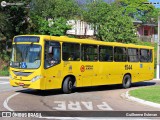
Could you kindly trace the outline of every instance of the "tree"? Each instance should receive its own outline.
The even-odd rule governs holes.
[[[28,12],[27,14],[26,4],[31,0],[24,0],[20,1],[24,3],[25,4],[21,6],[17,6],[11,5],[13,6],[0,7],[0,38],[0,64],[2,60],[3,61],[8,61],[9,59],[9,53],[10,52],[6,51],[6,44],[10,38],[11,40],[15,35],[27,33],[26,28],[27,30],[28,25],[27,25],[28,23],[26,19],[27,19]],[[10,3],[15,3],[20,2],[19,0],[9,0]],[[3,1],[1,0],[0,0],[1,3]]]
[[[107,13],[110,11],[110,6],[102,0],[97,0],[92,2],[88,1],[89,2],[85,4],[82,9],[83,13],[82,11],[83,20],[93,25],[93,27],[95,31],[94,32],[94,36],[96,33],[96,29],[98,30],[97,26],[98,28],[101,24],[102,23],[104,22],[106,18],[105,18]]]
[[[47,2],[44,0],[32,0],[31,5],[30,17],[32,21],[32,23],[37,27],[35,28],[34,29],[34,33],[44,34],[55,35],[65,35],[67,30],[71,28],[68,24],[67,26],[67,20],[74,19],[75,19],[79,12],[78,11],[79,8],[77,3],[73,0],[47,0]],[[47,26],[51,23],[54,23],[50,26],[51,27]],[[49,22],[48,20],[50,20],[50,23]]]
[[[115,42],[134,43],[136,42],[136,37],[133,24],[131,18],[126,15],[123,15],[123,10],[116,4],[110,4],[110,5],[103,1],[95,1],[91,3],[89,3],[86,5],[86,9],[84,9],[84,21],[86,21],[89,23],[94,24],[94,28],[96,28],[97,36],[100,40],[107,41]]]
[[[157,14],[158,16],[156,8],[151,4],[144,4],[144,3],[149,1],[147,0],[116,0],[115,2],[120,5],[123,11],[123,14],[127,15],[131,17],[136,20],[140,20],[144,23],[148,22],[150,18],[150,17],[155,18],[157,18]]]
[[[2,34],[8,38],[8,39],[11,38],[16,35],[26,33],[26,31],[25,31],[27,27],[27,21],[28,13],[26,8],[26,4],[31,0],[23,0],[24,5],[20,5],[14,6],[14,5],[3,7],[0,8],[0,12],[2,16],[3,17],[0,17],[3,22],[2,21],[3,27],[1,27],[1,34]],[[19,0],[11,0],[8,2],[13,3],[19,2]],[[4,28],[5,25],[5,30]],[[0,1],[1,2],[2,0]]]
[[[43,34],[53,35],[57,36],[61,36],[65,35],[67,30],[71,29],[71,27],[65,23],[67,23],[67,20],[62,17],[58,18],[53,20],[54,19],[46,20],[44,18],[40,17],[38,17],[38,33]]]

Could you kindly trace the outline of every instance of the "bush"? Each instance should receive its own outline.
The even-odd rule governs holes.
[[[9,74],[9,70],[8,66],[4,66],[3,64],[3,68],[4,69],[0,70],[0,76],[8,76]]]
[[[9,71],[7,70],[4,70],[0,71],[0,76],[9,76]]]

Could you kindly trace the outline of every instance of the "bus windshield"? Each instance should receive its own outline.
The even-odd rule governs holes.
[[[41,61],[41,47],[40,45],[36,45],[31,43],[32,44],[14,44],[12,50],[10,65],[11,67],[16,68],[21,68],[23,69],[32,68],[34,69],[39,68]]]

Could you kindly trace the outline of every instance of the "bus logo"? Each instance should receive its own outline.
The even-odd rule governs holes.
[[[80,71],[83,72],[85,71],[85,66],[83,64],[80,68]]]

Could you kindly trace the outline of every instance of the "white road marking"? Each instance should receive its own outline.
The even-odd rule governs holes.
[[[105,111],[108,110],[113,110],[106,102],[102,102],[98,104],[96,104],[91,101],[86,101],[88,102],[83,101],[79,102],[79,101],[72,102],[74,101],[70,101],[67,103],[64,101],[54,101],[54,105],[53,109],[56,110],[62,110],[66,111],[67,110],[71,110],[82,111],[82,107],[85,107],[85,109],[93,111],[94,110],[93,107],[94,109],[93,105],[94,106],[99,110]],[[56,108],[55,106],[56,104]]]
[[[9,84],[9,82],[1,81],[0,80],[0,84]]]
[[[9,100],[15,96],[21,93],[16,93],[12,95],[8,97],[7,96],[7,100],[6,98],[3,104],[4,108],[5,108],[9,111],[15,111],[9,107],[8,104]]]

